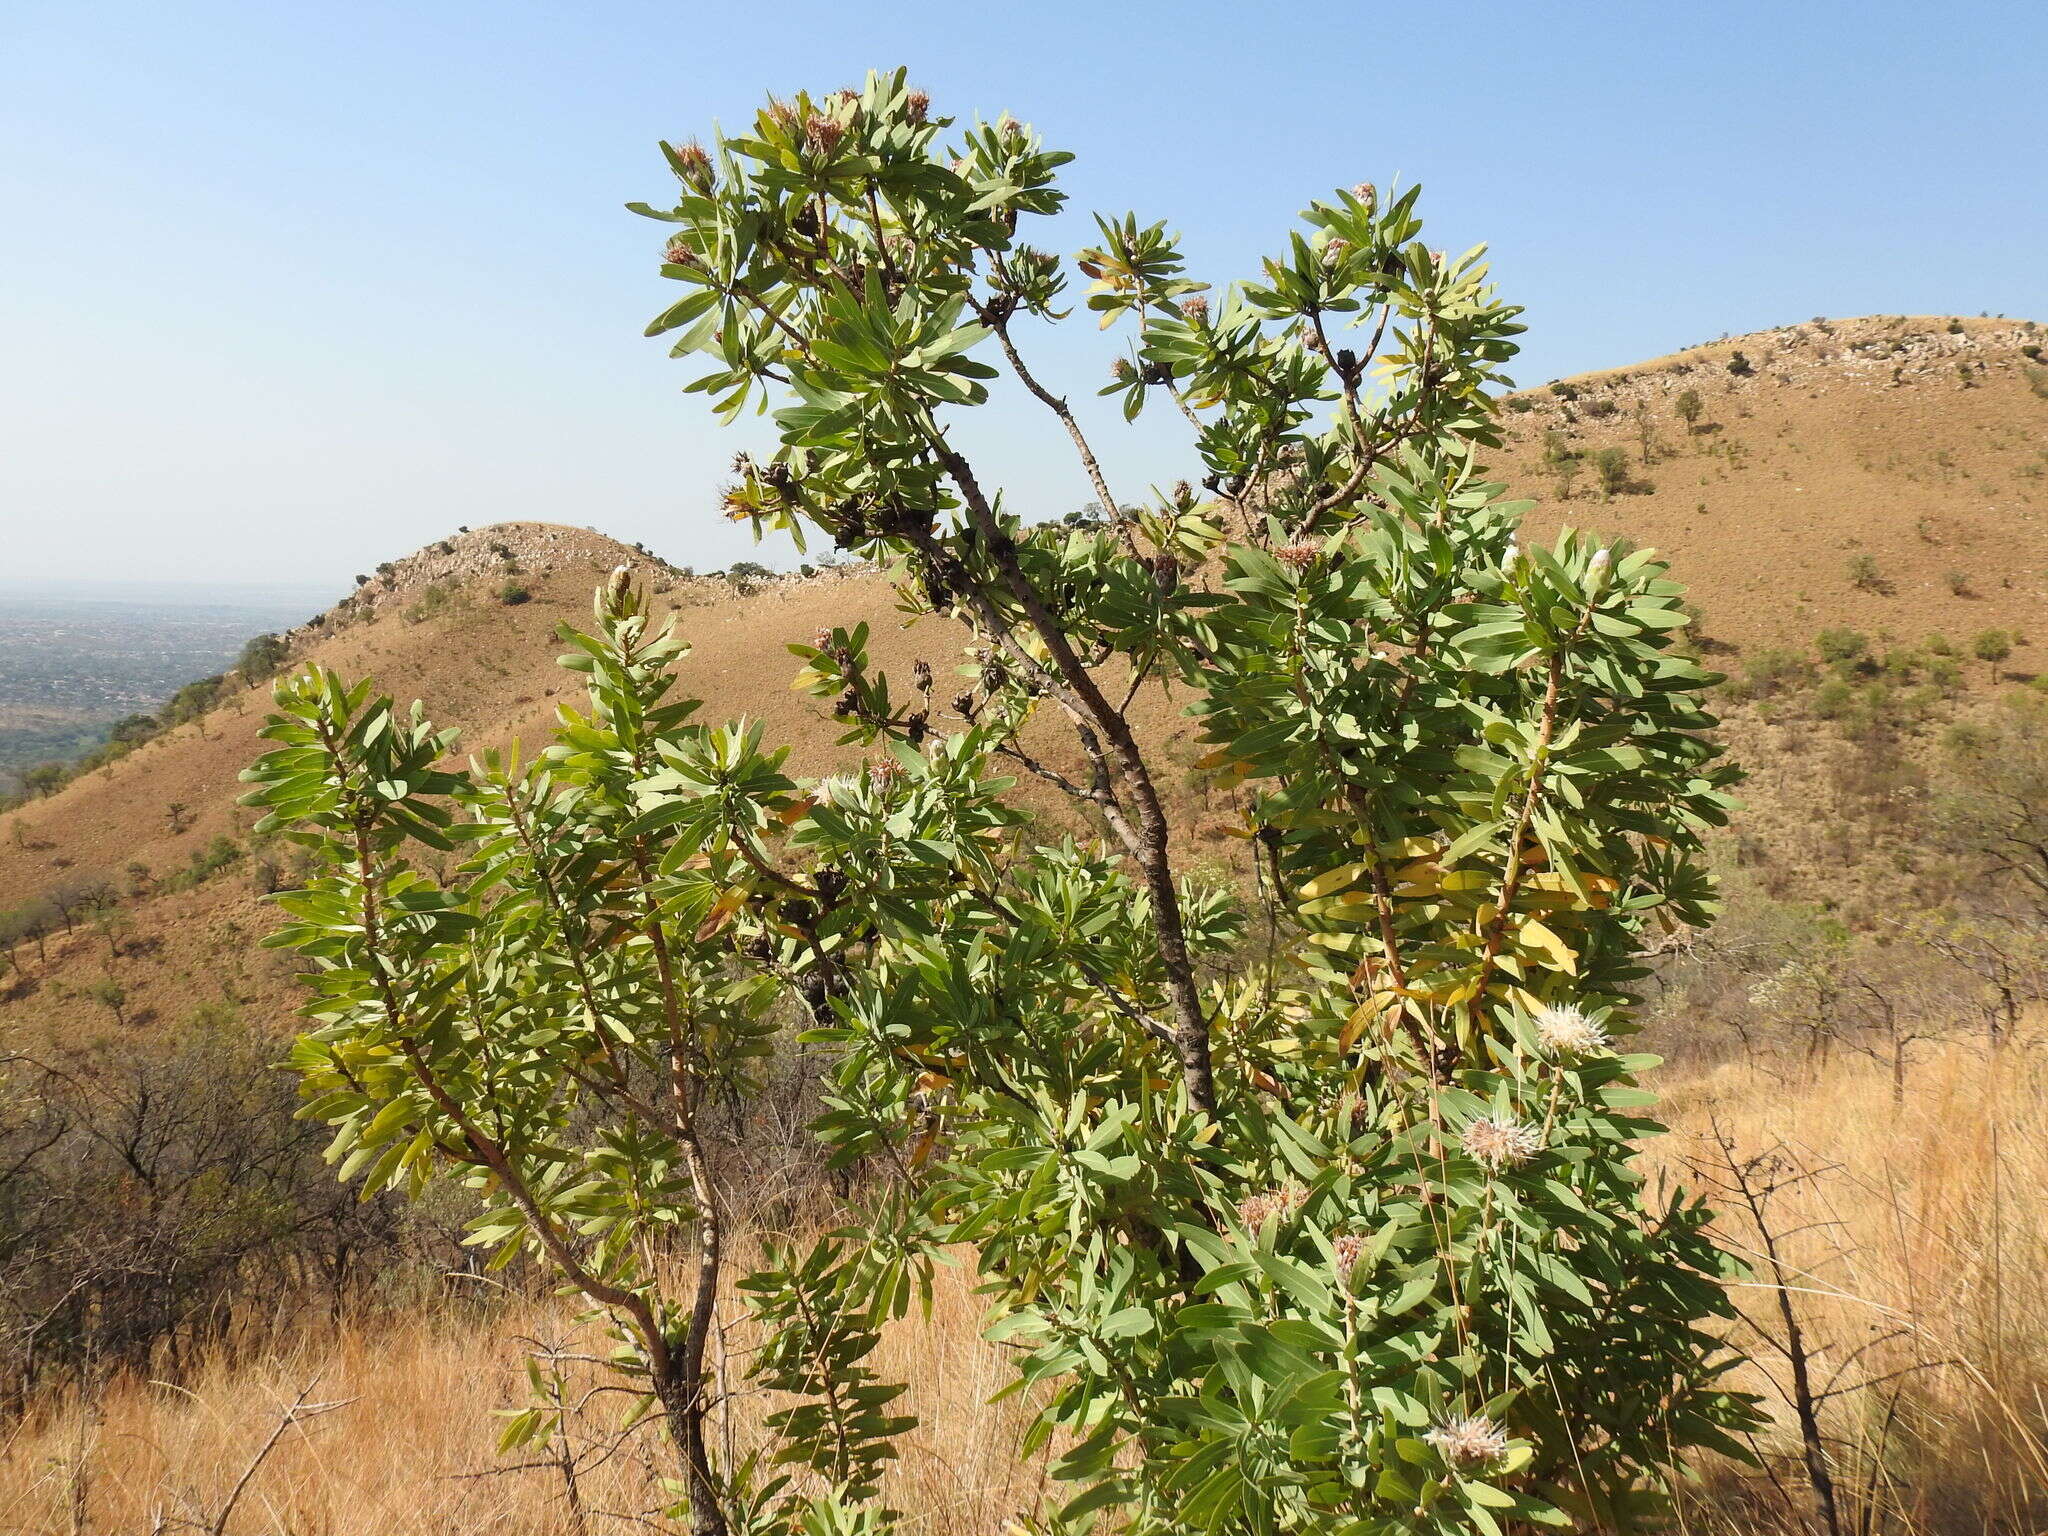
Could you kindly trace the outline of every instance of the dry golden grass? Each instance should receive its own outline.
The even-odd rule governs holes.
[[[23,1536],[109,1536],[210,1528],[295,1399],[344,1405],[290,1427],[248,1480],[226,1529],[241,1536],[558,1536],[580,1530],[556,1457],[564,1444],[574,1451],[585,1532],[643,1531],[673,1497],[661,1489],[670,1451],[649,1426],[623,1438],[617,1433],[628,1395],[591,1390],[613,1379],[567,1357],[605,1351],[601,1330],[578,1323],[567,1304],[523,1301],[490,1309],[455,1308],[397,1323],[301,1324],[250,1358],[247,1340],[229,1341],[179,1386],[128,1380],[112,1386],[92,1411],[69,1399],[0,1434],[0,1529]],[[1045,1470],[1016,1451],[1029,1412],[1015,1401],[989,1402],[1006,1381],[1003,1359],[978,1337],[977,1307],[958,1271],[943,1271],[931,1318],[896,1327],[873,1361],[885,1378],[910,1383],[901,1407],[922,1420],[885,1483],[885,1497],[912,1516],[909,1529],[938,1536],[1001,1532],[1009,1512],[1037,1503]],[[495,1452],[506,1411],[529,1405],[524,1363],[536,1346],[562,1351],[574,1413],[567,1438],[544,1451]],[[767,1403],[741,1398],[717,1428],[742,1448],[756,1440]]]
[[[1772,1288],[1761,1235],[1738,1201],[1716,1192],[1725,1240],[1758,1270],[1736,1294],[1746,1316],[1770,1339],[1786,1340],[1781,1299],[1790,1299],[1806,1339],[1816,1389],[1873,1383],[1833,1398],[1822,1409],[1848,1528],[1866,1507],[1877,1530],[1912,1532],[2040,1531],[2048,1520],[2048,1067],[2048,1039],[2036,1032],[1995,1051],[1950,1044],[1918,1060],[1897,1103],[1887,1066],[1858,1055],[1780,1077],[1769,1060],[1734,1063],[1666,1085],[1665,1111],[1676,1132],[1654,1154],[1665,1168],[1699,1186],[1688,1166],[1724,1164],[1723,1137],[1739,1161],[1782,1149],[1773,1178],[1806,1175],[1765,1207],[1785,1265],[1785,1298]],[[1752,1330],[1739,1339],[1755,1355],[1749,1385],[1768,1394],[1778,1427],[1762,1444],[1782,1456],[1778,1472],[1789,1479],[1797,1442],[1787,1358]],[[1781,1502],[1765,1481],[1717,1476],[1698,1530],[1779,1530],[1760,1516]]]
[[[2048,1510],[2048,1040],[2036,1034],[1994,1053],[1958,1044],[1927,1053],[1895,1105],[1887,1068],[1853,1055],[1782,1077],[1768,1058],[1672,1076],[1664,1085],[1674,1135],[1655,1149],[1658,1166],[1694,1184],[1725,1136],[1740,1160],[1775,1149],[1812,1175],[1769,1205],[1818,1385],[1877,1384],[1830,1398],[1824,1410],[1848,1528],[1926,1536],[2038,1531]],[[558,1468],[496,1457],[497,1410],[525,1405],[521,1338],[577,1342],[565,1307],[525,1300],[492,1310],[453,1308],[400,1324],[301,1325],[268,1349],[228,1348],[176,1390],[136,1380],[113,1385],[93,1415],[56,1403],[0,1442],[0,1525],[23,1536],[145,1533],[216,1514],[297,1391],[349,1404],[288,1433],[250,1481],[228,1529],[239,1536],[388,1536],[392,1533],[529,1536],[576,1531]],[[891,1332],[878,1363],[885,1376],[912,1383],[907,1407],[921,1418],[886,1491],[921,1536],[997,1533],[1045,1487],[1043,1465],[1016,1454],[1026,1409],[987,1401],[1008,1378],[1000,1353],[981,1341],[966,1271],[943,1271],[930,1324],[914,1318]],[[1811,1506],[1800,1478],[1785,1359],[1751,1334],[1748,1385],[1772,1395],[1778,1426],[1765,1440],[1772,1476],[1712,1467],[1684,1528],[1720,1536],[1796,1530]],[[658,1506],[658,1448],[652,1438],[579,1479],[591,1536],[648,1528],[629,1518]],[[1760,1272],[1736,1297],[1762,1330],[1783,1339],[1778,1295]],[[1761,1251],[1756,1226],[1723,1198],[1725,1238],[1740,1251]],[[597,1443],[619,1400],[597,1397],[574,1432],[579,1447]],[[766,1405],[742,1402],[732,1432],[742,1444]]]

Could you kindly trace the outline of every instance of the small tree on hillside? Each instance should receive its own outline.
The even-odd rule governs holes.
[[[2013,647],[2012,635],[2006,630],[1993,628],[1981,632],[1972,640],[1972,652],[1976,658],[1987,663],[1993,682],[1998,678],[2000,665],[2010,657]]]
[[[1675,410],[1684,423],[1689,436],[1695,434],[1704,409],[1702,398],[1696,389],[1688,388],[1679,394],[1675,402]]]
[[[440,773],[445,737],[324,674],[287,685],[257,797],[329,861],[282,937],[322,967],[316,1026],[295,1057],[355,1176],[413,1187],[450,1168],[490,1200],[478,1238],[532,1249],[611,1318],[675,1435],[696,1530],[879,1531],[891,1519],[872,1499],[898,1420],[865,1355],[944,1244],[972,1248],[993,1328],[1044,1405],[1028,1449],[1058,1438],[1069,1499],[1038,1526],[1077,1532],[1105,1513],[1126,1531],[1414,1533],[1639,1523],[1689,1447],[1734,1453],[1751,1408],[1720,1385],[1721,1257],[1697,1203],[1649,1196],[1631,1158],[1652,1125],[1624,1042],[1645,927],[1705,922],[1713,896],[1696,854],[1727,805],[1694,665],[1669,649],[1680,593],[1653,558],[1572,534],[1518,549],[1520,511],[1476,470],[1516,322],[1473,253],[1451,261],[1421,242],[1416,197],[1360,186],[1319,201],[1258,279],[1210,297],[1162,226],[1109,218],[1072,267],[1019,239],[1025,221],[1058,208],[1058,153],[1011,119],[953,129],[898,73],[828,97],[778,101],[714,149],[666,147],[679,187],[663,271],[686,291],[656,322],[725,416],[774,399],[779,447],[739,463],[730,516],[834,545],[895,571],[904,608],[956,618],[974,633],[949,699],[923,663],[905,681],[875,671],[862,626],[796,644],[804,683],[873,756],[861,774],[797,786],[753,730],[696,728],[666,695],[676,654],[621,573],[570,656],[593,690],[541,761]],[[819,1136],[873,1179],[848,1232],[773,1253],[741,1286],[769,1335],[755,1376],[795,1402],[771,1419],[767,1462],[720,1463],[703,1418],[730,1388],[703,1356],[728,1221],[694,1106],[753,1079],[777,993],[794,1000],[835,1063]],[[1086,423],[1026,359],[1042,325],[1067,315],[1070,273],[1090,280],[1085,304],[1130,337],[1107,390],[1127,417],[1164,405],[1189,427],[1191,476],[1134,509],[1114,495]],[[1187,879],[1174,850],[1185,829],[1128,711],[1148,679],[1185,689],[1216,774],[1240,785],[1263,909],[1253,947],[1238,895]],[[1065,441],[1105,524],[1027,528],[975,466],[957,425],[1006,371]],[[1103,831],[1099,842],[1045,841],[1003,797],[1020,773],[1070,796]],[[471,851],[462,879],[438,887],[405,859],[409,843]],[[671,1299],[655,1239],[673,1231],[695,1262]],[[1070,731],[1065,753],[1031,725],[1048,714]]]

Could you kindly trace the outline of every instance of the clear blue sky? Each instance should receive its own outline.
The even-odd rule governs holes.
[[[1087,209],[1134,209],[1182,228],[1201,275],[1227,280],[1278,241],[1306,198],[1336,184],[1422,180],[1436,244],[1492,243],[1497,276],[1533,325],[1518,377],[1529,383],[1821,313],[1991,311],[2048,320],[2048,5],[2026,3],[1226,4],[627,3],[0,0],[0,579],[267,581],[331,584],[464,524],[525,516],[592,525],[705,568],[751,553],[712,507],[735,436],[718,430],[641,325],[673,295],[653,271],[661,233],[620,206],[671,191],[655,142],[741,121],[768,88],[833,87],[901,62],[954,114],[1014,112],[1072,151],[1074,214],[1041,243],[1079,244]],[[976,441],[1017,505],[1058,513],[1088,496],[1041,419],[1005,403]],[[1122,496],[1182,472],[1179,438],[1166,422],[1105,444]],[[1043,347],[1045,372],[1090,401],[1107,356],[1085,322]]]

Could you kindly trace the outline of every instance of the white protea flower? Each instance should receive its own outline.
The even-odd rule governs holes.
[[[813,794],[821,803],[843,807],[850,806],[858,799],[860,785],[852,775],[838,774],[819,779]]]
[[[1611,1039],[1607,1030],[1574,1004],[1560,1004],[1541,1007],[1534,1016],[1540,1045],[1547,1054],[1561,1058],[1579,1058],[1600,1054],[1611,1049]]]
[[[1464,1129],[1461,1139],[1464,1150],[1491,1172],[1526,1162],[1543,1148],[1542,1132],[1536,1127],[1496,1113],[1474,1121]]]
[[[1507,1433],[1482,1415],[1451,1417],[1424,1434],[1423,1439],[1448,1462],[1455,1466],[1489,1466],[1504,1459],[1508,1450]]]
[[[1593,554],[1589,569],[1594,573],[1605,573],[1610,563],[1611,557],[1609,549],[1603,548]]]

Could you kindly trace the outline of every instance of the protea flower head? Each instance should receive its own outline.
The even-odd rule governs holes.
[[[1275,558],[1299,570],[1309,566],[1322,552],[1322,545],[1312,542],[1303,542],[1280,547],[1273,551]]]
[[[830,154],[842,140],[846,131],[845,126],[834,119],[820,114],[812,114],[804,123],[805,138],[810,147],[822,154]]]
[[[1242,1225],[1254,1231],[1262,1227],[1272,1218],[1287,1219],[1306,1202],[1307,1192],[1294,1184],[1271,1189],[1255,1192],[1246,1196],[1238,1203],[1237,1214]]]
[[[1375,185],[1370,182],[1360,182],[1351,188],[1351,195],[1369,208],[1375,205],[1377,195]]]
[[[931,99],[928,93],[920,89],[913,89],[905,98],[905,112],[912,123],[923,123],[926,119],[929,111]]]
[[[1198,324],[1206,320],[1210,307],[1208,299],[1201,295],[1194,295],[1182,301],[1179,307],[1184,316]]]
[[[1606,571],[1611,561],[1611,553],[1606,547],[1595,552],[1590,563],[1589,570],[1598,573]]]
[[[1455,1466],[1491,1466],[1507,1455],[1508,1441],[1507,1433],[1482,1415],[1451,1417],[1424,1434],[1423,1439],[1448,1462]]]
[[[1365,1249],[1367,1240],[1362,1236],[1354,1234],[1345,1234],[1332,1239],[1332,1247],[1336,1270],[1340,1280],[1348,1282],[1356,1262]]]
[[[665,249],[665,260],[670,264],[692,267],[701,265],[700,259],[684,240],[679,238],[670,242]]]
[[[1576,1058],[1600,1054],[1611,1048],[1611,1039],[1606,1029],[1574,1004],[1559,1004],[1539,1008],[1535,1017],[1539,1040],[1546,1053],[1561,1058]]]
[[[698,140],[690,139],[674,149],[674,168],[680,179],[695,190],[703,191],[708,189],[712,179],[712,167],[709,155]]]
[[[1494,1114],[1474,1121],[1464,1129],[1461,1139],[1464,1150],[1491,1172],[1526,1162],[1543,1148],[1542,1134],[1538,1128],[1513,1119]]]

